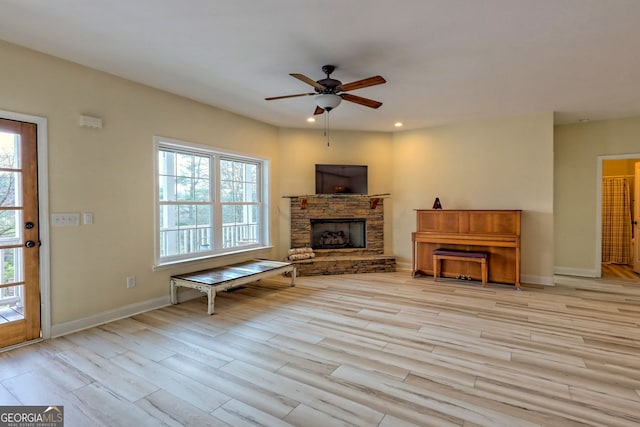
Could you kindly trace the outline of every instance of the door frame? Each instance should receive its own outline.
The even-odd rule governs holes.
[[[597,191],[596,200],[596,262],[595,277],[599,278],[602,277],[602,198],[602,189],[603,167],[604,161],[609,160],[640,159],[640,153],[633,154],[605,155],[597,156],[597,182],[596,187]]]
[[[37,127],[38,204],[40,242],[40,272],[39,276],[40,282],[41,331],[42,339],[51,339],[51,302],[50,279],[50,238],[49,213],[48,168],[48,141],[47,118],[38,116],[8,111],[0,110],[0,117],[11,120],[37,124]],[[12,347],[24,345],[34,341],[29,341]]]

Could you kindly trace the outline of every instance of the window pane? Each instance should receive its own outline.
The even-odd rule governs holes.
[[[254,163],[224,159],[220,161],[221,167],[221,202],[246,202],[258,200],[257,186],[258,166]]]
[[[12,244],[11,240],[17,240],[20,238],[21,222],[22,212],[19,210],[5,210],[0,212],[0,242],[3,244]]]
[[[220,201],[223,202],[229,202],[233,201],[232,196],[232,186],[230,182],[228,181],[220,181],[219,186],[219,193]]]
[[[0,205],[11,207],[21,205],[20,197],[21,193],[20,188],[20,172],[0,172]]]
[[[197,201],[210,201],[211,199],[210,183],[209,179],[200,178],[195,181],[194,190],[195,197],[194,200]]]
[[[13,321],[22,320],[24,317],[24,304],[23,300],[24,290],[24,285],[17,285],[4,288],[0,288],[0,323],[5,323]]]
[[[258,165],[254,163],[228,159],[223,159],[221,163],[221,202],[234,203],[222,206],[223,224],[223,246],[228,248],[258,243],[259,239],[258,214],[258,205],[241,204],[245,202],[259,202],[258,183]]]
[[[159,178],[159,197],[161,201],[176,201],[176,180],[174,176],[160,175]]]
[[[210,205],[198,205],[183,204],[179,205],[162,205],[160,211],[160,222],[161,226],[160,237],[160,257],[174,256],[211,250],[213,231],[211,226],[212,220],[211,214],[212,210]]]
[[[234,200],[234,187],[232,182],[230,181],[223,180],[220,184],[220,198],[221,202],[233,202]]]
[[[19,282],[23,280],[22,273],[23,269],[22,260],[22,248],[5,248],[0,250],[0,259],[1,263],[0,268],[0,284],[5,284]]]
[[[197,218],[197,226],[199,227],[206,226],[210,226],[212,218],[211,211],[211,205],[199,205],[196,212]]]
[[[245,181],[250,182],[256,182],[257,176],[257,165],[256,165],[252,163],[248,163],[250,164],[245,164]]]
[[[178,254],[178,235],[177,230],[169,230],[165,231],[160,231],[160,256],[163,257],[173,256]]]
[[[258,224],[251,218],[255,216],[255,210],[256,206],[250,205],[224,205],[222,210],[223,216],[223,247],[228,248],[258,243],[259,239]]]
[[[212,249],[212,241],[213,229],[210,227],[205,227],[203,228],[197,228],[196,232],[197,234],[197,240],[199,243],[198,251],[208,251]]]
[[[191,227],[196,225],[196,205],[179,205],[178,210],[178,214],[179,218],[178,221],[178,225],[182,228],[187,227]]]
[[[173,153],[162,150],[159,154],[159,200],[164,201],[208,201],[211,199],[210,183],[210,170],[211,162],[209,156],[202,156],[184,153]]]
[[[208,245],[211,240],[208,240],[210,233],[203,233],[199,230],[194,228],[184,228],[186,229],[173,230],[161,232],[161,256],[173,256],[194,253],[209,249],[209,247],[203,249],[202,245]]]
[[[5,132],[0,132],[0,168],[17,169],[21,168],[19,161],[20,158],[19,153],[20,144],[19,143],[19,135]]]
[[[177,167],[177,171],[176,175],[184,177],[190,177],[194,176],[195,156],[189,154],[185,154],[179,153],[176,155]]]
[[[189,178],[185,177],[178,177],[176,180],[177,185],[176,198],[177,201],[194,201],[194,195],[193,180]]]
[[[160,211],[160,230],[176,228],[178,224],[178,205],[162,205]]]
[[[193,175],[196,179],[203,180],[210,180],[210,157],[196,156],[194,162],[194,175]]]
[[[246,187],[247,187],[246,192],[247,200],[244,201],[251,202],[257,202],[258,200],[258,193],[257,184],[247,184]]]
[[[226,160],[221,160],[220,163],[220,178],[221,180],[225,180],[232,181],[234,176],[233,171],[233,162]]]
[[[259,214],[258,205],[250,205],[248,208],[249,213],[249,217],[248,221],[252,223],[258,224],[259,222]]]

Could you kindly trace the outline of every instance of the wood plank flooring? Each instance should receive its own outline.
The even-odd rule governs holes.
[[[0,353],[0,405],[64,405],[66,426],[357,426],[401,427],[408,426],[636,426],[640,424],[640,287],[627,280],[559,278],[556,287],[525,285],[518,292],[511,286],[490,284],[484,289],[479,283],[411,277],[405,272],[331,276],[299,277],[295,288],[289,287],[289,278],[277,277],[216,297],[216,315],[206,316],[206,298],[160,309],[45,342]]]
[[[640,284],[640,274],[636,273],[630,265],[617,264],[607,263],[602,263],[602,277],[609,278],[616,278],[631,279],[635,280],[637,284]]]

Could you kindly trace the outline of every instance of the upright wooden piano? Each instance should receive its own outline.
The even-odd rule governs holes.
[[[412,275],[433,275],[433,250],[440,248],[488,253],[488,282],[514,284],[518,289],[520,285],[520,254],[521,210],[444,210],[436,209],[434,210],[417,210],[417,231],[412,233],[413,256]],[[441,276],[450,277],[467,276],[477,280],[481,279],[480,264],[461,261],[443,260],[441,267]]]

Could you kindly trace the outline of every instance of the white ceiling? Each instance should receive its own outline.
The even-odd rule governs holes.
[[[376,75],[385,77],[387,84],[360,89],[349,93],[385,103],[376,110],[345,101],[330,114],[332,129],[394,131],[393,122],[402,121],[410,129],[474,120],[554,111],[556,123],[576,122],[583,117],[598,120],[640,115],[640,0],[397,0],[391,1],[343,0],[0,0],[0,39],[12,42],[282,127],[322,126],[322,119],[312,126],[304,122],[316,106],[311,96],[266,102],[264,97],[307,92],[312,88],[287,74],[302,73],[316,80],[324,78],[321,68],[325,63],[338,66],[332,77],[345,83]]]

